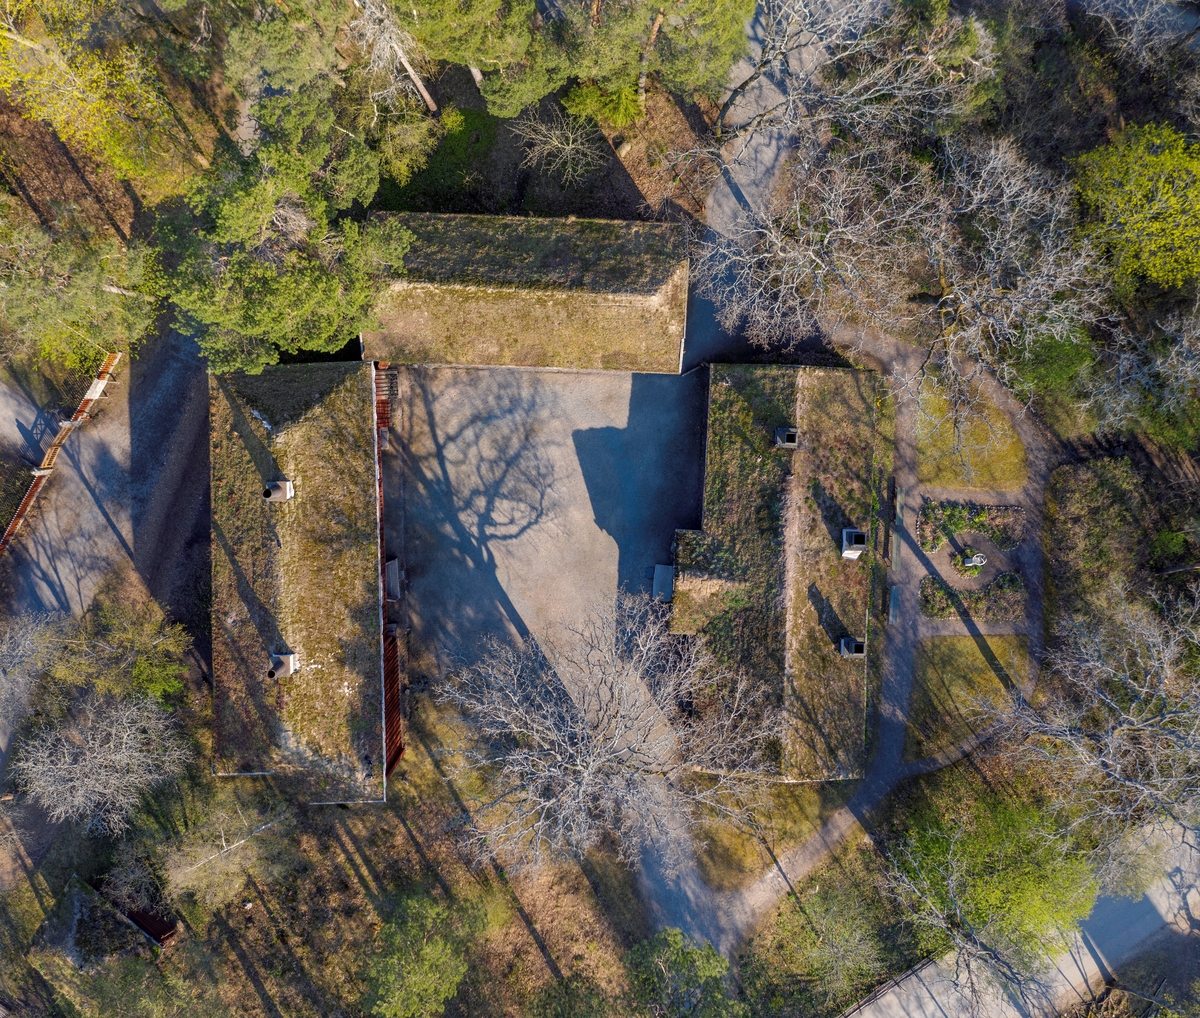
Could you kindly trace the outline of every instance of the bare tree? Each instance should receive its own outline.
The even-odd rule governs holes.
[[[135,911],[153,914],[165,915],[167,911],[159,881],[156,876],[150,858],[137,845],[124,839],[116,847],[112,866],[103,879],[102,887],[104,895],[124,912]]]
[[[1196,34],[1196,28],[1185,7],[1170,0],[1082,0],[1081,6],[1089,14],[1102,20],[1107,28],[1110,41],[1119,53],[1141,67],[1148,68],[1165,60],[1171,52],[1187,43]]]
[[[542,121],[533,110],[510,123],[510,129],[525,145],[525,154],[521,166],[526,167],[541,165],[549,172],[558,175],[565,186],[575,184],[605,164],[608,157],[608,145],[602,134],[590,120],[556,110],[550,122]]]
[[[531,642],[521,649],[494,643],[484,661],[462,672],[440,695],[462,715],[465,759],[475,772],[489,775],[488,789],[474,804],[466,835],[480,856],[493,856],[508,867],[535,866],[565,856],[582,854],[612,830],[619,836],[622,854],[631,858],[650,842],[669,853],[676,837],[694,827],[703,808],[738,817],[748,814],[747,784],[762,767],[764,742],[775,734],[774,715],[746,679],[717,667],[699,642],[670,634],[666,608],[644,596],[621,594],[611,607],[597,609],[573,635],[570,645],[548,653]]]
[[[826,151],[816,144],[803,151],[791,169],[790,188],[768,211],[745,210],[729,235],[709,234],[696,245],[701,283],[718,304],[721,323],[732,330],[739,322],[751,341],[762,345],[812,334],[819,322],[827,328],[852,320],[891,326],[905,324],[929,315],[929,309],[905,299],[917,285],[909,274],[925,272],[929,250],[949,228],[947,202],[927,168],[913,161],[904,149],[881,138],[876,144]]]
[[[762,40],[748,75],[731,89],[718,113],[717,122],[718,139],[725,140],[730,132],[728,121],[742,97],[762,79],[785,79],[784,85],[803,93],[808,82],[832,53],[851,47],[873,26],[883,22],[889,11],[887,0],[854,0],[844,3],[828,0],[768,0],[759,8],[758,19],[762,27]],[[731,130],[736,135],[782,122],[794,108],[786,93],[781,92],[780,103],[763,111],[751,121]]]
[[[400,92],[415,91],[423,100],[432,114],[437,112],[438,106],[427,90],[414,64],[419,61],[420,48],[411,35],[404,30],[385,0],[355,0],[355,5],[360,11],[359,16],[349,24],[350,37],[367,53],[370,70],[380,75],[387,84],[383,89],[372,93],[372,100],[394,106]]]
[[[1146,604],[1118,585],[1107,602],[1073,618],[1058,648],[1049,657],[1047,671],[1054,684],[1033,704],[1018,698],[1005,708],[980,704],[999,726],[1011,752],[1042,764],[1068,831],[1084,833],[1095,846],[1097,870],[1107,887],[1123,887],[1137,851],[1157,829],[1179,825],[1200,832],[1200,676],[1194,664],[1200,651],[1200,586],[1179,597]]]
[[[0,628],[0,729],[14,730],[24,719],[30,707],[30,699],[38,677],[39,660],[49,625],[47,618],[26,613],[7,620]]]
[[[991,75],[994,44],[981,22],[952,15],[942,23],[913,31],[909,16],[885,0],[770,0],[761,8],[762,42],[749,74],[730,91],[718,113],[715,142],[724,159],[737,161],[751,135],[764,130],[820,137],[832,120],[857,133],[876,130],[885,125],[908,127],[916,123],[931,124],[965,110],[974,86]],[[776,85],[776,99],[745,120],[738,118],[740,100],[764,78]]]
[[[931,269],[937,273],[935,287],[938,336],[924,368],[913,378],[893,379],[901,396],[914,400],[922,428],[951,428],[954,452],[968,470],[995,438],[992,417],[986,410],[993,378],[1014,389],[1020,362],[1046,341],[1077,342],[1083,328],[1111,318],[1106,275],[1098,267],[1103,263],[1089,243],[1078,238],[1074,203],[1066,181],[1040,171],[1023,159],[1007,139],[974,146],[947,146],[945,185],[952,225],[929,250]],[[944,400],[920,400],[919,389],[930,385]]]
[[[191,757],[191,751],[177,733],[171,717],[154,701],[140,698],[120,699],[93,696],[84,701],[61,725],[40,729],[20,744],[14,766],[17,782],[53,821],[83,822],[91,831],[117,833],[128,827],[128,819],[144,793],[181,774]]]
[[[894,391],[917,404],[923,428],[952,427],[959,459],[970,464],[979,443],[988,444],[993,424],[986,409],[993,379],[1013,386],[1019,362],[1047,339],[1075,342],[1082,328],[1110,318],[1105,277],[1091,245],[1078,239],[1072,195],[1066,181],[1031,167],[1006,140],[971,146],[947,145],[941,155],[942,172],[914,159],[900,137],[880,132],[859,143],[812,143],[793,164],[789,190],[767,210],[747,210],[727,236],[709,234],[695,245],[701,283],[715,299],[725,328],[740,326],[752,341],[765,345],[795,339],[850,322],[929,336],[929,355],[916,373],[892,377]],[[935,391],[942,400],[920,398]]]
[[[1188,311],[1174,313],[1148,327],[1139,328],[1129,321],[1118,322],[1105,331],[1095,368],[1081,379],[1085,395],[1080,404],[1096,418],[1098,431],[1114,432],[1124,430],[1137,423],[1148,406],[1169,415],[1185,410],[1200,391],[1200,303]]]

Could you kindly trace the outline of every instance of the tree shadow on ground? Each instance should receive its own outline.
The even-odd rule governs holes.
[[[409,594],[413,632],[427,648],[437,648],[448,658],[468,659],[481,652],[486,636],[512,634],[525,640],[529,629],[498,578],[496,551],[552,519],[553,464],[537,442],[537,419],[545,413],[541,397],[526,374],[498,371],[488,387],[472,390],[472,403],[464,412],[455,392],[437,384],[437,369],[408,371],[398,452],[398,477],[384,480],[389,493],[403,493],[402,499],[384,497],[387,522],[403,533],[410,585],[436,584],[441,597],[455,601],[455,612],[426,615],[420,597]]]
[[[676,529],[699,529],[703,494],[703,457],[707,379],[707,371],[680,376],[637,374],[632,376],[626,426],[575,430],[572,436],[597,526],[611,536],[618,546],[618,588],[631,591],[648,590],[647,569],[671,561],[671,549]]]

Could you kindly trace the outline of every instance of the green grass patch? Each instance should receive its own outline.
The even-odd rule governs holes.
[[[740,958],[739,977],[743,996],[756,1018],[791,1018],[795,1016],[838,1015],[889,977],[902,973],[922,958],[920,946],[905,920],[904,910],[883,890],[883,857],[866,839],[850,844],[795,886],[795,893],[785,896],[748,942]]]
[[[697,861],[706,884],[716,891],[736,890],[748,885],[760,877],[774,865],[773,855],[778,856],[810,837],[828,817],[847,802],[858,788],[858,781],[838,781],[821,783],[775,783],[771,785],[766,802],[758,817],[761,831],[753,832],[727,823],[713,822],[703,824],[698,832]]]
[[[1085,336],[1076,341],[1042,337],[1025,358],[1012,362],[1027,393],[1032,397],[1033,407],[1044,422],[1061,438],[1068,439],[1093,432],[1096,423],[1094,416],[1080,407],[1088,395],[1081,382],[1096,359],[1095,351]]]
[[[977,731],[974,721],[975,703],[983,698],[1001,703],[1013,688],[1023,687],[1029,676],[1028,641],[1024,636],[950,636],[922,639],[917,646],[914,667],[915,675],[909,708],[905,759],[915,760],[945,752]]]
[[[977,621],[1017,621],[1025,616],[1025,587],[1019,575],[1013,572],[1000,573],[985,587],[974,590],[964,590],[952,587],[939,577],[927,576],[921,582],[919,601],[922,614],[931,619],[944,619],[968,617]]]
[[[1020,489],[1025,483],[1028,473],[1025,451],[1018,435],[1002,411],[991,402],[985,402],[982,415],[969,421],[958,435],[950,418],[948,401],[931,386],[925,386],[920,397],[921,414],[917,428],[917,475],[920,483],[936,488],[998,490]]]

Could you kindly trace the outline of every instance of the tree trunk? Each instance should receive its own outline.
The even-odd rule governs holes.
[[[396,53],[403,66],[424,100],[431,113],[438,113],[438,106],[429,93],[420,77],[412,66],[402,48],[398,45],[394,45]]]
[[[638,99],[641,110],[644,116],[646,103],[646,88],[648,73],[646,69],[649,53],[653,50],[657,36],[664,19],[665,11],[660,8],[653,22],[648,42],[642,52],[640,60],[641,66],[638,81]]]

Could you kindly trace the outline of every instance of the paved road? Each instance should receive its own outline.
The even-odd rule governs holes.
[[[1169,857],[1161,879],[1139,899],[1102,897],[1069,948],[1041,978],[1038,997],[1029,1014],[1024,1014],[997,990],[989,995],[978,1018],[1036,1018],[1055,1015],[1078,1002],[1092,999],[1095,992],[1121,972],[1123,966],[1163,936],[1200,938],[1200,851],[1178,839]],[[955,987],[949,958],[911,971],[897,983],[869,997],[852,1013],[855,1018],[976,1018],[971,1002]]]
[[[99,585],[116,569],[125,569],[186,624],[195,621],[208,581],[208,451],[206,374],[195,343],[174,334],[148,345],[137,359],[123,361],[95,420],[78,429],[68,440],[34,513],[0,563],[0,574],[9,611],[80,613],[89,605]],[[9,385],[0,385],[0,436],[36,461],[56,430],[27,394]],[[0,732],[0,747],[7,748],[8,732]],[[203,624],[192,627],[203,641]]]
[[[427,676],[480,653],[488,636],[562,639],[585,616],[593,599],[613,597],[618,589],[649,589],[648,568],[668,562],[675,529],[699,526],[707,371],[678,376],[526,368],[402,367],[395,425],[399,440],[385,458],[385,535],[389,551],[402,555],[407,572],[411,662]]]

